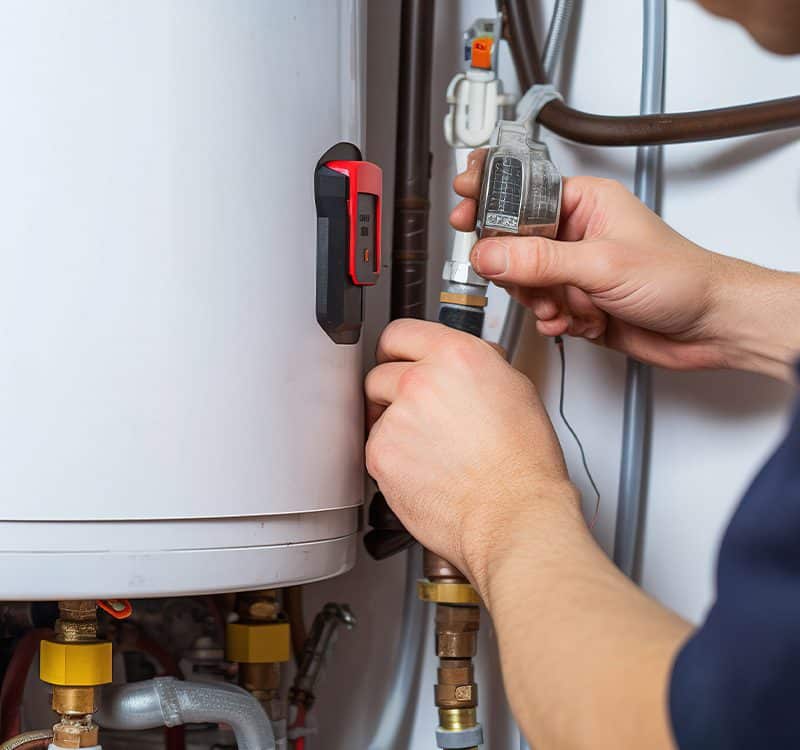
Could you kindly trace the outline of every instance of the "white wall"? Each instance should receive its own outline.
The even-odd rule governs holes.
[[[718,541],[733,507],[757,468],[779,438],[792,389],[759,377],[735,373],[680,374],[659,372],[655,376],[654,435],[642,577],[646,590],[687,617],[699,620],[713,597],[713,567]],[[800,146],[797,130],[718,143],[667,147],[664,217],[681,232],[713,249],[775,267],[800,270]],[[342,637],[321,692],[317,712],[324,739],[315,743],[315,750],[363,749],[371,733],[387,683],[399,621],[404,566],[399,558],[376,564],[363,555],[355,571],[337,580],[309,587],[308,612],[330,598],[350,601],[362,620],[357,632]],[[672,0],[669,4],[667,107],[673,110],[721,106],[796,93],[800,61],[764,54],[736,25],[710,17],[691,2]],[[574,63],[565,67],[562,88],[571,104],[589,111],[618,114],[638,111],[641,49],[641,3],[636,0],[595,1],[585,3],[572,44]],[[567,411],[583,439],[604,498],[596,536],[610,550],[615,514],[625,365],[623,358],[577,341],[568,341]],[[461,32],[476,16],[492,14],[493,0],[443,0],[437,4],[432,142],[434,152],[429,309],[434,312],[442,254],[449,238],[445,215],[453,199],[449,189],[453,165],[441,133],[445,85],[460,64]],[[383,164],[386,176],[384,231],[386,256],[390,247],[399,3],[374,0],[369,4],[368,157]],[[478,659],[482,717],[489,748],[510,748],[515,740],[506,713],[490,626],[486,620]],[[565,174],[587,173],[614,177],[632,185],[634,151],[578,147],[546,134],[554,158]],[[528,328],[518,362],[539,386],[551,413],[555,413],[558,371],[552,345]],[[435,661],[430,643],[415,717],[406,748],[421,750],[433,747]],[[386,318],[389,278],[369,300],[368,352]],[[571,472],[582,489],[588,490],[573,444],[564,438]],[[550,2],[537,13],[542,19],[549,10]],[[500,73],[510,74],[506,59]]]

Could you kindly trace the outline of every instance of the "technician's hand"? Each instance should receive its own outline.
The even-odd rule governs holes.
[[[575,516],[579,513],[577,492],[569,482],[561,450],[551,424],[531,381],[508,365],[493,347],[477,338],[436,323],[399,319],[388,326],[380,338],[377,355],[379,364],[366,377],[369,435],[366,450],[367,469],[396,513],[414,538],[461,569],[480,590],[490,550],[524,514],[534,508],[543,513],[549,508]]]
[[[557,241],[544,238],[496,238],[479,241],[472,252],[472,262],[477,272],[504,288],[536,315],[538,330],[545,335],[567,334],[596,340],[645,362],[676,369],[738,367],[786,377],[792,359],[800,350],[800,336],[787,335],[787,325],[800,311],[796,302],[800,287],[797,276],[772,271],[708,251],[675,232],[618,182],[588,177],[565,178],[560,229]],[[484,152],[473,153],[467,171],[456,178],[454,188],[466,199],[454,210],[450,220],[456,229],[467,231],[474,227]]]

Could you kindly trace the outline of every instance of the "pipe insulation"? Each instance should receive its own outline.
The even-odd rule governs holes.
[[[614,562],[629,577],[635,577],[636,553],[642,533],[648,469],[652,404],[652,374],[650,366],[629,358],[627,368],[623,426],[623,438],[614,550]],[[643,60],[641,94],[641,113],[647,115],[664,111],[665,94],[666,28],[666,0],[644,0]],[[640,146],[637,150],[635,173],[635,194],[652,210],[658,212],[660,187],[662,175],[662,150],[660,146]]]
[[[103,692],[102,708],[94,717],[102,728],[127,731],[151,729],[163,726],[170,727],[190,723],[227,723],[234,732],[238,750],[276,750],[276,743],[270,721],[256,698],[239,687],[224,683],[208,683],[180,681],[170,676],[135,683],[108,686]]]

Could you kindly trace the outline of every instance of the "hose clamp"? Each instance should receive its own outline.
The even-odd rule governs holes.
[[[459,730],[448,730],[438,727],[436,733],[437,746],[445,750],[462,750],[466,748],[471,748],[483,745],[484,739],[482,726],[478,723],[476,726]]]
[[[557,99],[563,102],[563,97],[552,84],[534,84],[525,93],[518,102],[516,106],[516,116],[518,122],[530,122],[535,121],[543,107],[550,102]]]
[[[158,696],[159,703],[163,718],[165,727],[172,727],[180,725],[184,723],[183,718],[181,713],[180,702],[175,686],[176,679],[172,677],[153,678],[153,686]]]

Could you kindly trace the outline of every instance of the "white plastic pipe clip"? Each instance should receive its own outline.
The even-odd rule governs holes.
[[[557,99],[563,101],[563,97],[555,88],[552,84],[535,84],[528,89],[518,102],[516,106],[516,116],[518,122],[531,122],[535,121],[543,107],[550,102]]]
[[[498,118],[500,108],[510,103],[514,100],[502,92],[502,85],[492,70],[471,69],[465,73],[458,74],[451,81],[447,90],[447,101],[449,109],[444,121],[444,132],[447,143],[453,148],[475,148],[486,144],[492,133]]]

